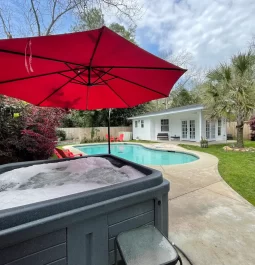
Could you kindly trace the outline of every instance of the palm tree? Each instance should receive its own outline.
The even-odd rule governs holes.
[[[222,64],[207,74],[207,81],[205,84],[203,92],[204,92],[203,98],[204,104],[207,110],[207,114],[208,118],[213,119],[218,118],[223,116],[227,117],[231,116],[235,119],[237,123],[236,127],[237,131],[237,142],[236,146],[240,148],[244,147],[243,132],[244,121],[249,118],[252,112],[255,108],[255,55],[250,51],[239,54],[233,57],[230,64]]]

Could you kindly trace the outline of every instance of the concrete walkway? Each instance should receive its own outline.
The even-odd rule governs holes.
[[[177,146],[174,143],[168,144],[153,144],[154,148],[184,151],[195,154],[201,158],[197,161],[183,165],[165,166],[151,166],[161,171],[166,179],[171,182],[171,189],[169,195],[169,239],[174,242],[190,257],[194,264],[199,265],[238,265],[242,264],[255,265],[255,208],[228,186],[219,174],[217,169],[218,159],[215,157],[206,153],[189,151]],[[184,264],[188,264],[184,259]]]
[[[195,265],[255,265],[255,208],[228,186],[218,173],[218,159],[214,156],[202,152],[188,151],[181,147],[177,146],[178,142],[166,142],[168,143],[143,144],[150,148],[180,151],[197,155],[200,159],[194,162],[181,165],[163,166],[149,166],[161,171],[166,179],[171,182],[171,186],[169,196],[169,239],[174,242],[188,255]],[[74,152],[79,152],[79,150],[68,146]],[[189,264],[183,257],[184,265]]]

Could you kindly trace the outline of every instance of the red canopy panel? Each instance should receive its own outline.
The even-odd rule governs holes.
[[[37,56],[51,59],[55,59],[56,61],[73,63],[76,64],[88,65],[92,54],[100,33],[100,29],[88,31],[75,33],[46,36],[24,38],[8,39],[0,40],[0,50],[15,52],[18,58],[18,54],[24,58],[26,47],[29,55],[29,45],[28,45],[31,40],[31,46],[33,57],[34,58]]]
[[[70,108],[84,110],[90,110],[102,108],[123,108],[132,107],[148,101],[168,96],[175,83],[185,71],[177,66],[169,63],[149,53],[123,38],[106,27],[100,29],[84,32],[40,37],[0,40],[0,94],[18,98],[39,106]]]
[[[177,69],[184,70],[153,55],[134,44],[128,41],[106,27],[103,27],[103,29],[99,44],[98,45],[97,51],[94,57],[93,62],[93,67],[100,66],[113,66],[135,67],[150,67],[154,69],[157,68]]]

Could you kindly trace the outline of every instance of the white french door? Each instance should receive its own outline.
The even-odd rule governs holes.
[[[190,120],[190,140],[195,140],[196,132],[195,124],[195,120]]]
[[[196,124],[195,120],[183,120],[182,123],[182,139],[185,140],[195,140],[196,138]]]
[[[213,121],[206,121],[206,139],[211,140],[215,140],[215,131],[216,127],[215,126],[215,122]]]
[[[182,139],[187,139],[188,137],[188,122],[186,121],[182,121]]]

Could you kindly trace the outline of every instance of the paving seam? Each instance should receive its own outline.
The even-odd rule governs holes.
[[[244,203],[244,201],[236,199],[233,198],[220,193],[214,191],[209,189],[210,188],[205,187],[205,189],[211,192],[222,196],[233,200],[237,201],[241,203]]]
[[[220,181],[215,182],[200,188],[198,188],[194,190],[183,194],[170,199],[167,200],[169,201],[174,200],[175,199],[186,195],[197,191],[205,188],[214,184],[221,182],[223,180],[218,180]]]

